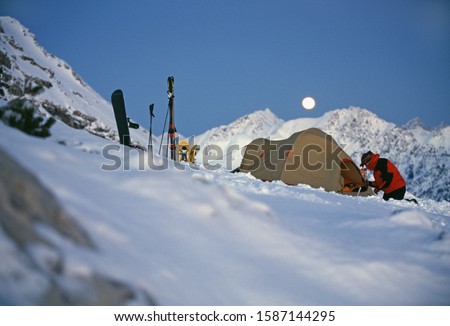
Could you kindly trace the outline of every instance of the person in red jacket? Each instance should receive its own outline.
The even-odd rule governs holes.
[[[383,199],[387,201],[391,198],[398,200],[403,200],[406,192],[406,182],[394,164],[386,158],[380,158],[380,154],[375,154],[369,151],[362,155],[361,160],[361,167],[365,165],[367,169],[374,171],[373,176],[374,174],[375,181],[369,182],[369,185],[374,188],[374,192],[377,193],[381,190],[384,192]]]

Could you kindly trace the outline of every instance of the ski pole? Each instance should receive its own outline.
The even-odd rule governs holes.
[[[159,150],[159,155],[161,155],[161,150],[164,137],[165,130],[167,122],[168,115],[169,111],[169,107],[166,112],[166,114],[163,130],[161,136],[161,138]]]
[[[154,110],[154,105],[153,103],[149,105],[150,120],[149,137],[148,150],[149,152],[153,150],[152,137],[152,123],[153,117],[155,117],[153,112]]]

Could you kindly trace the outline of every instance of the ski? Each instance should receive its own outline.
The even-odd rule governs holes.
[[[127,118],[126,113],[123,92],[119,89],[113,92],[111,96],[111,100],[115,116],[118,131],[119,135],[119,140],[121,144],[128,146],[131,144]]]
[[[153,111],[154,113],[154,104],[151,104],[149,105],[150,121],[149,135],[148,150],[149,152],[153,150],[152,133],[152,126],[153,118],[155,117]]]
[[[176,134],[177,131],[175,126],[174,117],[174,77],[170,76],[172,77],[168,77],[168,88],[167,95],[168,93],[169,102],[168,107],[170,115],[169,116],[169,122],[168,137],[170,142],[169,146],[171,155],[171,159],[177,161],[178,155],[177,156]]]

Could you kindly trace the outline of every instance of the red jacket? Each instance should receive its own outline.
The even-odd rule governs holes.
[[[370,183],[371,186],[383,191],[386,194],[406,186],[406,181],[405,181],[396,167],[392,162],[384,158],[380,158],[380,154],[373,154],[371,159],[366,165],[367,168],[374,171],[374,175],[375,181]]]

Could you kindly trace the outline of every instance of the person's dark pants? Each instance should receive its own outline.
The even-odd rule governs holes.
[[[402,187],[389,193],[384,193],[383,198],[383,199],[387,201],[391,198],[395,199],[396,200],[403,200],[406,192],[406,187]]]

